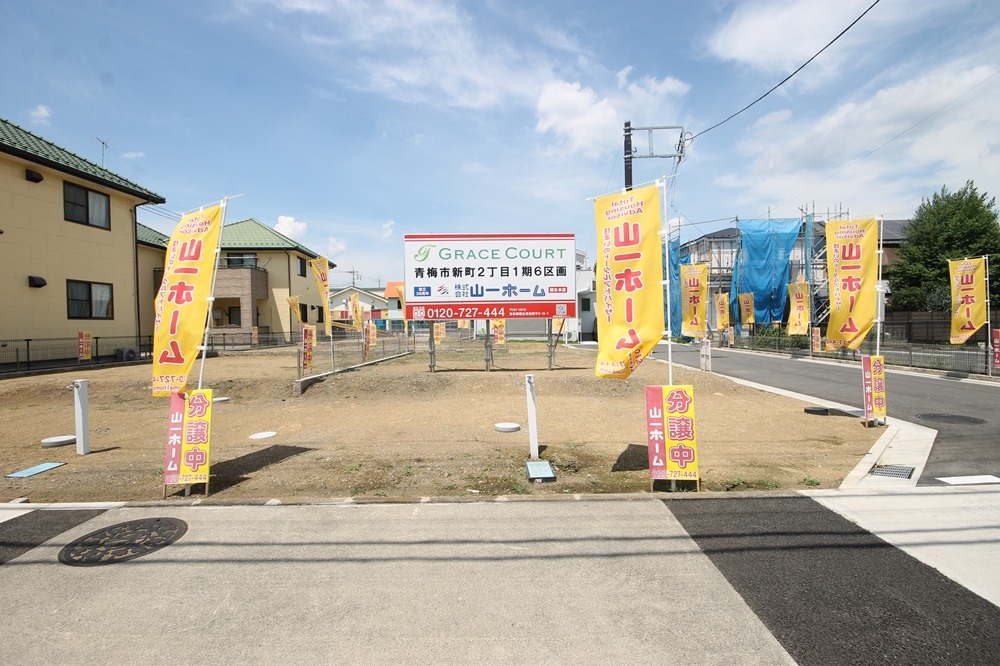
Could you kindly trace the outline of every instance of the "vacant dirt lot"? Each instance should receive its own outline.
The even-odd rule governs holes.
[[[548,371],[543,343],[510,343],[508,350],[495,350],[496,371],[483,372],[482,349],[438,350],[436,373],[429,372],[427,351],[329,377],[298,396],[294,386],[296,359],[294,349],[241,352],[207,360],[204,385],[231,399],[215,405],[212,438],[211,497],[215,499],[323,500],[348,496],[402,498],[520,494],[639,492],[650,490],[645,449],[644,386],[668,383],[667,365],[649,360],[627,381],[597,379],[593,373],[595,354],[593,350],[559,347],[554,370]],[[45,462],[65,462],[65,466],[25,479],[0,478],[0,502],[26,496],[32,502],[160,499],[168,400],[150,397],[150,365],[0,380],[0,469],[4,475]],[[674,366],[674,382],[694,384],[703,490],[836,487],[882,432],[865,428],[853,417],[804,415],[802,403],[740,386],[720,377]],[[90,380],[91,455],[78,457],[73,446],[41,448],[40,439],[74,433],[73,394],[65,386],[78,377]],[[554,483],[528,483],[524,465],[529,453],[524,375],[534,374],[542,458],[551,461],[559,477]],[[522,424],[520,432],[500,433],[493,428],[498,421]],[[275,430],[273,438],[250,440],[250,434]],[[179,497],[181,488],[169,487],[170,497]]]

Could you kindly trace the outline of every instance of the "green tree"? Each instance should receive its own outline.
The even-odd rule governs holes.
[[[1000,296],[1000,225],[994,199],[978,192],[971,179],[957,192],[949,192],[945,186],[929,200],[923,199],[906,230],[906,240],[901,244],[897,262],[886,270],[892,292],[886,307],[894,311],[948,310],[950,295],[948,260],[991,255],[989,280],[991,297],[995,302]]]

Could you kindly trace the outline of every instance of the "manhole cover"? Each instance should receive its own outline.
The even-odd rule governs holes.
[[[895,465],[876,465],[869,471],[869,475],[906,479],[910,479],[915,469],[914,467]]]
[[[986,424],[985,420],[980,418],[954,414],[932,413],[926,414],[917,414],[918,419],[931,422],[948,424],[971,425]]]
[[[120,523],[90,533],[66,545],[59,553],[59,561],[70,566],[97,566],[127,561],[141,557],[173,543],[186,533],[187,525],[184,521],[172,518],[151,518]]]

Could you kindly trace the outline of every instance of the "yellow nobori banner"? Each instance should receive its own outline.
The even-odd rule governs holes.
[[[152,390],[153,396],[169,396],[175,392],[183,392],[187,384],[187,378],[203,340],[209,308],[218,243],[222,225],[224,207],[220,204],[183,216],[173,233],[167,247],[163,280],[155,302]]]
[[[327,336],[332,336],[332,327],[329,309],[329,288],[328,271],[329,265],[328,260],[324,257],[320,257],[309,261],[317,286],[321,303],[321,307],[324,313],[324,331]]]
[[[717,329],[721,331],[728,329],[730,326],[729,303],[729,296],[725,293],[720,293],[715,295],[715,299],[717,322]]]
[[[662,279],[662,245],[659,235],[661,221],[660,188],[654,185],[619,194],[598,197],[595,202],[595,214],[598,243],[597,277],[598,289],[597,318],[599,347],[595,374],[599,377],[626,379],[662,338],[664,326]]]
[[[949,272],[951,288],[951,323],[950,344],[963,344],[981,327],[985,324],[987,319],[986,278],[986,262],[984,257],[949,261]]]
[[[741,316],[741,323],[744,325],[755,324],[755,317],[754,298],[753,293],[739,293],[738,298]]]
[[[804,282],[788,283],[789,309],[787,335],[805,335],[809,334],[810,312],[810,292],[808,283]]]
[[[302,321],[299,300],[299,296],[287,296],[286,299],[289,306],[292,310],[296,319],[300,324],[305,323]]]
[[[681,297],[682,303],[682,335],[697,338],[704,338],[706,335],[708,264],[690,264],[680,266]]]
[[[827,331],[827,351],[836,351],[841,348],[858,349],[874,323],[877,306],[876,284],[878,276],[878,219],[872,218],[855,220],[835,220],[828,222],[826,229],[826,240],[830,298],[830,312]]]

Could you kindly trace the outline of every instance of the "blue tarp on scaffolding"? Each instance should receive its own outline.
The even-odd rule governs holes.
[[[669,300],[670,306],[668,311],[666,287],[664,285],[664,319],[666,327],[674,337],[680,336],[682,317],[680,274],[680,265],[690,263],[690,254],[680,255],[680,239],[675,239],[667,242],[667,252],[663,259],[664,265],[669,261],[669,275],[670,289]],[[666,264],[663,269],[666,276]]]
[[[740,220],[738,224],[741,236],[738,276],[734,273],[734,282],[740,293],[754,293],[755,322],[759,325],[769,325],[773,322],[782,320],[787,297],[787,284],[789,280],[790,256],[801,226],[801,219]]]

